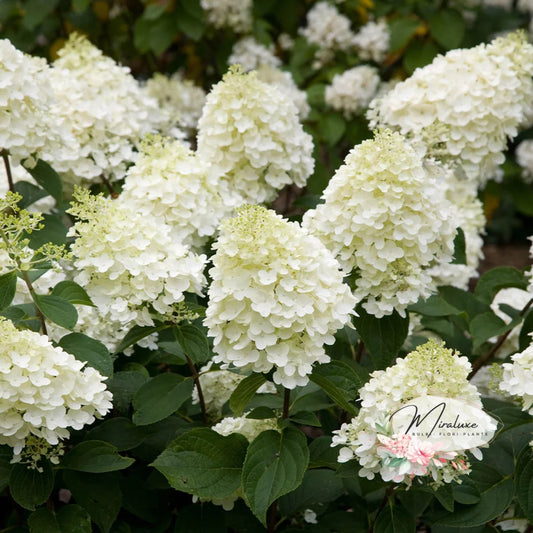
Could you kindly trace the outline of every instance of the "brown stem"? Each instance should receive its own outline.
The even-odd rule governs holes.
[[[483,356],[478,358],[472,365],[472,370],[468,377],[469,380],[473,378],[478,371],[492,358],[510,334],[512,329],[512,328],[507,331],[498,337],[497,341],[489,352]],[[524,316],[533,303],[533,298],[528,301],[528,302],[520,312],[518,316]]]
[[[357,347],[357,348],[354,359],[355,359],[355,361],[359,363],[361,360],[362,356],[364,352],[364,344],[362,340],[359,340]]]
[[[20,270],[20,264],[19,269],[22,273],[24,281],[35,303],[34,294],[35,296],[35,291],[32,284],[27,272],[23,270]],[[47,335],[47,330],[45,318],[43,314],[39,308],[36,303],[36,309],[37,315],[41,323],[41,328],[44,335]]]
[[[284,390],[284,399],[282,415],[282,419],[286,419],[289,417],[290,397],[290,393],[291,393],[290,389],[286,388]]]
[[[102,174],[101,178],[104,185],[105,185],[109,192],[112,199],[114,199],[118,198],[119,194],[114,190],[111,184],[108,179],[104,176]]]
[[[202,420],[204,424],[207,424],[207,418],[205,402],[200,382],[199,375],[193,362],[190,357],[186,355],[186,359],[197,389],[202,415]]]
[[[12,174],[7,150],[2,150],[0,153],[1,153],[5,168],[8,182],[9,191],[14,192],[15,192],[15,189]]]

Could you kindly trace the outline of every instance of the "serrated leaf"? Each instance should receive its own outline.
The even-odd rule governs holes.
[[[360,304],[357,308],[358,316],[353,318],[354,325],[372,359],[375,369],[383,369],[388,367],[393,362],[407,337],[409,322],[408,315],[404,319],[395,311],[391,315],[378,318],[366,312]]]
[[[526,446],[520,454],[517,460],[515,471],[515,488],[518,501],[526,517],[530,523],[533,523],[533,453],[530,447]]]
[[[18,203],[18,207],[21,209],[25,209],[32,204],[42,198],[49,194],[43,189],[29,182],[22,180],[15,182],[15,191],[21,195],[22,199]]]
[[[181,435],[170,444],[157,458],[151,465],[164,475],[173,488],[205,499],[222,498],[230,496],[241,485],[241,471],[248,443],[245,437],[239,434],[234,434],[223,436],[208,428],[198,428]]]
[[[2,311],[8,307],[11,303],[16,293],[17,279],[17,275],[16,271],[12,271],[7,273],[0,276],[0,311]]]
[[[147,375],[137,371],[121,371],[114,374],[112,378],[107,381],[107,388],[113,395],[113,405],[116,410],[123,414],[128,413],[131,402],[133,398],[142,385],[143,385],[147,382],[149,378]]]
[[[109,533],[112,525],[115,521],[121,507],[122,501],[122,494],[119,482],[119,474],[115,472],[96,474],[66,470],[63,474],[63,478],[67,489],[71,491],[75,501],[86,510],[103,533]]]
[[[184,324],[186,325],[177,326],[173,328],[174,333],[176,338],[186,355],[190,357],[193,362],[198,363],[202,363],[209,360],[210,356],[208,340],[203,330],[191,324]]]
[[[87,293],[82,287],[73,281],[65,280],[58,283],[52,290],[52,295],[62,298],[73,304],[85,305],[94,307],[94,305]]]
[[[164,373],[155,377],[140,387],[133,399],[132,404],[135,410],[132,419],[134,423],[139,426],[147,425],[157,422],[166,418],[176,411],[191,395],[194,384],[192,379],[186,379],[178,374],[170,373]]]
[[[470,330],[473,340],[473,349],[475,350],[492,337],[496,337],[512,329],[521,322],[521,317],[519,316],[507,323],[506,323],[491,311],[475,316],[470,323]]]
[[[246,406],[253,397],[258,389],[266,382],[266,378],[262,374],[254,373],[247,377],[239,383],[233,392],[230,397],[229,404],[232,411],[236,416],[240,416]]]
[[[113,376],[113,361],[107,348],[104,344],[81,333],[71,333],[61,338],[58,345],[67,352],[75,356],[77,360],[85,362],[90,366],[96,369],[103,375],[109,377]]]
[[[410,513],[401,506],[389,501],[388,505],[378,514],[373,531],[375,533],[415,533],[415,519]]]
[[[37,164],[32,169],[28,168],[26,169],[40,186],[45,190],[59,203],[62,199],[62,184],[60,176],[57,173],[49,164],[42,160],[38,160]],[[45,3],[49,4],[48,0]]]
[[[466,26],[463,16],[457,11],[453,9],[439,9],[430,17],[429,22],[430,31],[434,39],[447,50],[450,50],[459,47],[464,37]]]
[[[503,288],[514,287],[527,290],[527,280],[522,272],[513,267],[502,266],[493,268],[482,275],[477,282],[474,293],[479,300],[487,304],[491,303],[498,292]]]
[[[305,436],[298,430],[292,427],[287,427],[281,433],[271,430],[263,432],[249,445],[242,471],[242,485],[248,503],[252,511],[262,524],[266,526],[266,514],[269,507],[275,500],[297,488],[301,483],[309,461],[309,452]]]
[[[119,353],[138,342],[140,340],[152,334],[167,328],[169,326],[161,324],[163,325],[151,326],[135,326],[130,330],[128,332],[120,343],[114,353]]]
[[[27,465],[19,463],[14,464],[11,470],[9,480],[9,489],[13,500],[25,509],[32,510],[37,506],[45,502],[48,498],[54,486],[54,474],[51,466],[48,461],[42,461],[39,465],[42,469],[42,473],[35,469],[30,469]]]
[[[448,303],[458,309],[466,313],[468,319],[470,320],[479,314],[487,312],[491,310],[487,302],[484,301],[468,291],[451,286],[444,286],[439,288],[439,295]]]
[[[34,293],[33,297],[35,304],[46,318],[63,327],[70,330],[76,325],[78,318],[78,314],[76,308],[71,303],[64,299],[53,295],[39,295]]]
[[[88,440],[80,443],[70,450],[61,460],[61,466],[66,469],[91,473],[99,473],[110,472],[127,468],[135,461],[133,458],[124,457],[119,455],[117,449],[108,442],[96,440]]]
[[[446,510],[450,512],[454,512],[454,495],[451,485],[445,484],[440,486],[434,494],[437,499]]]

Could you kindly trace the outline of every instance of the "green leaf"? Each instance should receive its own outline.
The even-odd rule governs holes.
[[[145,437],[142,431],[127,418],[123,417],[116,417],[104,421],[99,425],[87,433],[87,439],[105,441],[113,445],[119,451],[126,451],[134,448],[141,444]]]
[[[91,533],[92,529],[90,516],[80,505],[67,505],[59,510],[56,514],[46,507],[42,507],[33,512],[28,519],[30,533]]]
[[[358,390],[362,387],[363,382],[354,369],[344,362],[335,360],[329,363],[316,366],[310,376],[311,381],[323,389],[334,402],[349,413],[356,414],[357,410],[351,402],[356,399]]]
[[[8,307],[11,303],[16,293],[17,279],[17,275],[16,271],[12,271],[7,273],[0,276],[0,311],[2,311]]]
[[[91,473],[97,473],[110,472],[127,468],[135,461],[134,459],[120,456],[117,449],[112,445],[107,442],[95,440],[88,440],[80,443],[70,450],[63,458],[61,462],[61,466],[67,469]]]
[[[446,510],[450,512],[454,512],[454,494],[452,488],[449,484],[445,484],[440,486],[436,492],[434,493],[437,499]]]
[[[19,201],[18,206],[21,209],[26,209],[26,208],[40,199],[48,195],[46,191],[39,187],[29,182],[21,180],[22,181],[18,181],[14,184],[15,188],[15,191],[21,195],[22,197],[21,201]]]
[[[126,334],[124,338],[116,349],[115,353],[119,353],[131,346],[135,344],[140,340],[154,333],[162,330],[167,328],[169,326],[163,325],[151,326],[135,326]]]
[[[164,373],[153,378],[142,386],[135,395],[132,402],[135,410],[132,421],[139,426],[151,424],[159,421],[169,416],[177,410],[191,396],[194,384],[192,379],[186,379],[182,376],[172,373]]]
[[[479,300],[487,304],[491,303],[498,292],[503,288],[514,287],[526,290],[528,282],[523,273],[513,267],[502,266],[493,268],[482,275],[478,281],[474,293]]]
[[[9,482],[9,478],[12,467],[11,460],[13,456],[13,450],[9,447],[1,444],[0,449],[0,492],[4,490],[8,486]]]
[[[147,382],[149,378],[147,375],[137,371],[122,371],[114,374],[112,378],[107,381],[107,388],[113,395],[113,404],[115,409],[122,414],[127,414],[133,398],[141,386]]]
[[[81,333],[71,333],[62,337],[58,344],[63,349],[67,352],[75,356],[77,360],[85,362],[90,366],[96,369],[103,375],[109,377],[113,376],[113,361],[106,346],[100,342]]]
[[[525,316],[520,332],[519,337],[519,351],[523,351],[528,347],[531,342],[531,338],[530,334],[533,330],[533,311],[529,311]]]
[[[473,527],[483,525],[500,515],[507,509],[514,495],[514,491],[513,482],[510,476],[503,477],[495,470],[484,464],[477,468],[473,468],[470,477],[477,484],[480,489],[480,498],[479,502],[472,505],[456,505],[453,515],[446,511],[436,513],[434,520],[435,524],[458,527]]]
[[[116,472],[96,474],[67,470],[63,472],[63,478],[67,489],[70,490],[76,502],[86,510],[103,533],[109,533],[112,525],[115,521],[118,515],[122,502],[122,494],[119,482],[120,476]]]
[[[533,454],[530,447],[526,446],[520,454],[517,460],[515,472],[515,487],[516,493],[520,506],[524,512],[526,517],[530,523],[533,523]]]
[[[64,299],[53,295],[39,295],[34,293],[33,297],[35,304],[46,318],[63,327],[70,330],[77,324],[78,314],[76,308],[71,303]]]
[[[467,261],[466,254],[466,244],[464,231],[458,226],[456,236],[454,240],[454,257],[450,264],[457,264],[466,265]]]
[[[458,314],[462,311],[447,302],[441,297],[437,295],[433,295],[425,300],[419,301],[415,304],[410,305],[408,308],[409,311],[428,316],[446,316]]]
[[[240,416],[246,406],[253,397],[258,389],[266,382],[266,378],[262,374],[254,373],[247,377],[239,383],[233,392],[230,397],[229,404],[232,411],[236,416]]]
[[[407,337],[409,322],[408,316],[403,318],[395,311],[391,315],[378,318],[366,312],[360,304],[357,308],[358,316],[353,318],[354,325],[371,357],[376,369],[383,369],[388,367],[393,362]]]
[[[204,19],[203,12],[199,3],[197,0],[181,0],[175,8],[175,18],[177,27],[186,35],[194,41],[198,41],[204,34],[206,27]]]
[[[49,164],[42,160],[38,160],[37,164],[32,169],[28,168],[26,169],[40,186],[44,189],[59,203],[62,201],[62,184],[60,176],[56,172]],[[51,5],[53,3],[48,0],[43,0],[47,5]]]
[[[145,10],[142,15],[143,18],[147,20],[154,20],[161,17],[166,11],[168,2],[161,2],[163,3],[151,4],[146,6]]]
[[[173,328],[174,333],[176,338],[186,355],[190,357],[193,362],[198,363],[202,363],[209,360],[210,356],[208,340],[203,330],[191,324],[184,324],[186,325],[177,326]]]
[[[374,533],[415,533],[415,519],[411,514],[400,505],[395,505],[390,499],[388,505],[378,514],[374,527]]]
[[[346,122],[339,114],[330,113],[321,115],[318,126],[321,135],[328,145],[332,146],[336,145],[343,135],[346,129]]]
[[[316,504],[325,504],[333,501],[340,497],[344,492],[344,487],[342,479],[336,475],[335,470],[317,469],[306,471],[301,485],[293,491],[280,498],[279,503],[279,508],[282,516],[288,516],[311,507]]]
[[[432,62],[439,51],[436,45],[432,42],[421,43],[417,41],[410,42],[410,44],[403,58],[403,65],[406,71],[411,74],[417,69],[425,66]]]
[[[496,337],[515,327],[521,320],[520,316],[514,317],[516,318],[512,320],[507,324],[491,311],[475,316],[470,323],[470,329],[473,339],[473,349],[475,350],[492,337]]]
[[[397,51],[404,47],[412,37],[419,26],[420,22],[418,19],[409,17],[398,17],[389,23],[390,40],[389,51],[392,53]]]
[[[59,2],[59,0],[29,0],[25,3],[24,10],[23,25],[27,30],[32,31],[45,20],[48,15],[54,10]]]
[[[72,0],[72,7],[73,11],[77,12],[81,12],[86,10],[89,6],[91,2],[91,0]]]
[[[14,464],[11,470],[9,481],[9,489],[13,500],[25,509],[32,510],[37,506],[45,502],[48,498],[54,486],[54,474],[51,466],[48,461],[42,461],[38,464],[42,469],[42,473],[35,469],[31,469],[26,465],[19,463]]]
[[[207,428],[198,428],[181,435],[171,443],[151,465],[164,475],[173,488],[205,499],[222,498],[229,496],[240,487],[241,471],[248,443],[245,437],[239,434],[232,434],[228,436],[223,436]]]
[[[52,290],[52,295],[59,297],[68,301],[73,304],[85,305],[94,307],[94,305],[87,293],[82,287],[73,281],[65,280],[58,283]]]
[[[453,9],[438,9],[429,19],[429,25],[431,34],[437,43],[447,50],[458,48],[462,42],[465,32],[466,24],[462,14]]]
[[[281,433],[271,430],[263,432],[249,445],[242,471],[242,483],[245,495],[250,508],[256,517],[266,526],[266,514],[269,507],[275,500],[297,488],[301,483],[309,461],[309,452],[306,439],[303,433],[292,427],[287,427]]]
[[[479,314],[487,312],[491,310],[488,302],[469,292],[452,286],[444,286],[439,288],[439,293],[442,298],[451,305],[465,312],[467,316],[470,320]]]

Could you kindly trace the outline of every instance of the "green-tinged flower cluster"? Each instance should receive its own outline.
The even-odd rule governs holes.
[[[338,260],[347,275],[352,273],[355,285],[354,294],[358,300],[364,300],[364,309],[377,317],[390,314],[395,310],[404,315],[406,307],[421,298],[428,296],[437,288],[429,270],[433,265],[451,260],[456,229],[454,208],[446,199],[442,190],[426,171],[422,159],[400,134],[386,130],[377,132],[374,139],[365,141],[353,149],[330,181],[322,196],[324,203],[305,213],[302,226],[322,241]]]
[[[244,206],[238,210],[238,216],[222,222],[220,239],[213,245],[216,250],[210,274],[213,280],[209,290],[209,301],[205,322],[214,341],[215,361],[258,372],[268,372],[274,367],[274,382],[289,388],[306,384],[314,362],[324,363],[329,361],[323,346],[334,342],[333,333],[349,322],[355,303],[348,286],[343,283],[343,276],[336,261],[318,239],[309,235],[295,222],[288,222],[274,212],[258,206]]]

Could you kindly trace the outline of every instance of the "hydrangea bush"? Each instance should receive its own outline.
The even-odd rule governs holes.
[[[36,9],[34,0],[0,1],[0,496],[0,530],[32,533],[255,532],[364,533],[530,531],[533,523],[533,310],[533,267],[480,269],[485,245],[509,234],[529,253],[532,234],[533,46],[528,35],[532,10],[528,2],[354,0],[121,2],[55,1]]]

